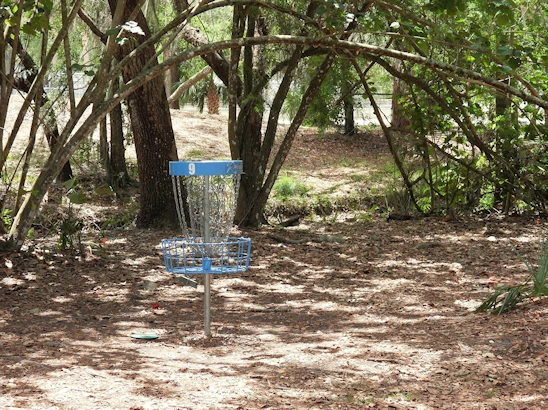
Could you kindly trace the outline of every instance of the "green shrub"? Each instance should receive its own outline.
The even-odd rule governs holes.
[[[273,193],[276,198],[280,199],[292,197],[303,197],[307,195],[311,188],[302,182],[295,178],[291,176],[280,176],[276,182],[273,187]]]

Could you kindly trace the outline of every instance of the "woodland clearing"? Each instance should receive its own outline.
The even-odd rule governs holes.
[[[2,253],[0,268],[0,337],[0,408],[49,409],[490,409],[503,410],[548,409],[548,298],[528,301],[510,313],[500,316],[473,312],[494,285],[520,283],[528,277],[526,267],[510,245],[514,245],[524,259],[535,262],[542,239],[547,235],[548,220],[539,217],[490,215],[460,216],[448,223],[439,217],[394,221],[379,212],[344,212],[301,220],[299,226],[233,232],[253,239],[251,268],[246,273],[212,278],[212,338],[203,337],[203,287],[182,286],[175,275],[165,272],[159,241],[181,234],[176,227],[171,231],[144,231],[129,227],[108,230],[91,228],[128,212],[128,204],[112,198],[83,205],[78,214],[84,225],[81,252],[61,251],[57,248],[58,235],[36,236],[22,253]],[[307,179],[316,193],[350,192],[354,187],[348,181],[361,182],[363,190],[371,189],[371,178],[350,176],[375,174],[388,154],[382,138],[366,132],[350,138],[329,134],[318,136],[312,129],[300,132],[284,172]],[[222,118],[187,112],[173,112],[180,157],[218,158],[227,152]],[[154,331],[158,340],[135,340],[131,334]],[[58,205],[53,197],[43,210],[49,216]]]

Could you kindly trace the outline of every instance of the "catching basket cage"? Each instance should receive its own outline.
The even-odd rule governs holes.
[[[168,272],[188,274],[199,274],[203,273],[218,274],[226,274],[242,272],[248,270],[250,258],[251,240],[248,238],[239,238],[229,237],[226,241],[213,243],[206,243],[201,241],[200,238],[175,238],[162,241],[162,247],[164,258],[164,263]]]
[[[243,272],[248,269],[249,264],[251,240],[247,238],[239,238],[229,237],[234,217],[242,167],[241,161],[179,161],[169,163],[180,226],[183,234],[182,238],[163,239],[162,246],[165,266],[168,271],[177,274],[223,274]]]

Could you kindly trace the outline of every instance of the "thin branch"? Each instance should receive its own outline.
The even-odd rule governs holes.
[[[413,185],[409,178],[397,153],[392,140],[392,133],[384,121],[382,114],[371,90],[367,82],[367,78],[357,63],[355,59],[350,59],[353,65],[360,78],[364,90],[367,95],[376,116],[382,129],[389,147],[390,152],[406,186],[412,202],[417,211],[424,215],[424,211],[420,207],[417,202],[413,192]]]
[[[78,11],[78,15],[83,22],[87,25],[91,32],[97,36],[101,41],[101,42],[106,43],[106,39],[107,37],[105,33],[101,31],[93,21],[85,12],[82,8]]]
[[[184,92],[191,87],[213,72],[213,68],[206,66],[201,70],[197,73],[192,76],[186,81],[177,87],[177,89],[169,96],[168,101],[169,104],[179,99]]]

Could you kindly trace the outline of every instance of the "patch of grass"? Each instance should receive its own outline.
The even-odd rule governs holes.
[[[203,158],[203,153],[201,150],[197,149],[192,149],[194,150],[191,150],[186,153],[186,157],[189,159],[199,159]]]
[[[412,395],[411,393],[406,391],[401,391],[403,392],[394,392],[390,395],[386,397],[389,398],[391,398],[397,401],[405,401],[409,402],[412,401]]]
[[[279,199],[294,197],[303,197],[307,195],[311,188],[303,182],[292,176],[280,176],[274,185],[272,191],[275,197]]]
[[[319,195],[314,198],[314,202],[313,206],[315,213],[323,217],[330,215],[336,210],[336,206],[330,197],[326,195]]]
[[[364,174],[352,174],[350,177],[351,181],[356,182],[363,182],[367,180],[368,179],[368,175]]]
[[[354,158],[344,157],[339,157],[337,161],[337,166],[339,166],[349,168],[366,168],[368,164],[365,161]]]
[[[386,205],[388,209],[392,212],[400,214],[412,214],[414,211],[414,206],[408,191],[405,187],[401,186],[399,187],[390,187],[387,191],[385,197]]]
[[[366,405],[373,403],[373,399],[371,398],[363,398],[354,396],[351,394],[347,394],[344,398],[344,402],[353,404]]]
[[[370,212],[358,212],[355,217],[357,222],[361,223],[365,223],[372,222],[373,220],[373,219]]]

